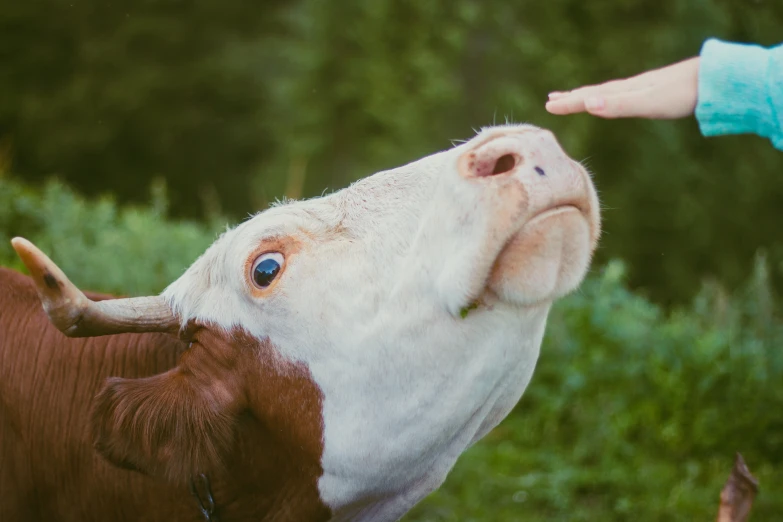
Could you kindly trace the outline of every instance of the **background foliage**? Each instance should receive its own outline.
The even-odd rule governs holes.
[[[495,121],[530,122],[553,129],[567,150],[592,168],[604,207],[605,232],[592,275],[581,291],[555,307],[537,374],[516,412],[462,459],[443,489],[417,508],[408,520],[710,520],[735,450],[741,450],[763,485],[753,519],[777,520],[783,512],[783,355],[779,293],[783,286],[783,242],[779,233],[783,203],[783,155],[756,136],[702,139],[694,122],[604,121],[587,116],[553,117],[543,110],[546,92],[633,74],[696,54],[707,36],[771,45],[781,41],[783,3],[770,0],[709,0],[642,2],[627,0],[478,0],[270,1],[138,0],[126,3],[40,0],[6,3],[0,13],[0,264],[18,266],[6,239],[19,233],[39,242],[81,286],[123,294],[158,292],[202,252],[221,228],[281,196],[308,197],[442,149]]]

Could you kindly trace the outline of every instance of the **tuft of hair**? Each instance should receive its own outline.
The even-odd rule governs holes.
[[[195,473],[220,471],[233,444],[238,416],[245,406],[242,372],[237,368],[236,359],[227,349],[218,354],[195,342],[183,355],[177,367],[163,374],[137,379],[109,378],[97,397],[92,409],[91,424],[95,449],[108,460],[119,467],[166,479],[177,484],[185,484]]]

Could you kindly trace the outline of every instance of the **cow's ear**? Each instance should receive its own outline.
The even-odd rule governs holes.
[[[95,448],[106,458],[115,465],[183,484],[196,473],[214,470],[222,465],[233,445],[238,415],[246,408],[245,370],[240,363],[237,348],[216,338],[210,340],[208,332],[204,344],[196,340],[181,357],[177,366],[166,373],[146,378],[134,379],[110,378],[96,398],[92,413],[92,429]]]

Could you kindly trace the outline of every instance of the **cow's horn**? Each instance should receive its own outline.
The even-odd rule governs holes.
[[[43,307],[52,323],[68,337],[88,337],[130,332],[177,332],[179,323],[166,301],[160,296],[140,297],[99,301],[91,301],[69,280],[59,267],[34,245],[25,239],[17,237],[10,242],[34,279]]]

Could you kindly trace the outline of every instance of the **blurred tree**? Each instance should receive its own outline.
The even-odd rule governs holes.
[[[176,213],[198,215],[204,207],[203,197],[214,197],[238,209],[251,208],[246,182],[258,163],[270,150],[263,126],[265,72],[257,55],[265,47],[256,45],[254,52],[246,52],[247,44],[277,31],[273,16],[276,2],[194,2],[141,0],[129,3],[109,3],[97,0],[67,2],[36,0],[29,2],[8,2],[0,12],[0,58],[3,64],[0,85],[0,132],[13,136],[15,171],[31,180],[58,174],[87,194],[112,190],[124,200],[143,200],[148,194],[151,180],[158,175],[167,177]]]

